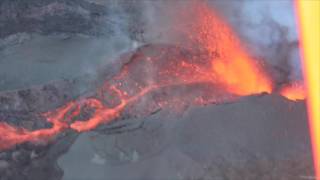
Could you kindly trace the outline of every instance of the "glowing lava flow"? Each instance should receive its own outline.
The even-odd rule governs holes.
[[[300,0],[296,2],[296,9],[299,28],[300,32],[301,45],[301,56],[303,67],[305,81],[307,89],[307,100],[309,120],[310,132],[313,149],[314,166],[317,179],[320,179],[320,73],[320,23],[320,1],[315,0],[306,1],[308,0]]]
[[[11,148],[18,144],[26,142],[39,143],[48,141],[64,130],[71,129],[80,132],[92,130],[100,125],[114,120],[127,111],[135,111],[140,105],[144,110],[156,106],[161,107],[181,106],[185,104],[203,104],[214,101],[222,101],[226,98],[248,95],[272,91],[272,83],[256,62],[242,46],[239,39],[226,23],[205,4],[200,2],[191,8],[194,12],[190,13],[186,8],[186,12],[193,15],[191,26],[186,29],[179,29],[182,31],[187,30],[188,37],[187,41],[192,42],[190,48],[181,48],[184,46],[144,47],[138,49],[129,62],[123,66],[119,74],[106,81],[93,97],[70,102],[64,106],[52,112],[45,113],[43,117],[52,124],[52,128],[31,131],[0,122],[0,150]],[[84,120],[82,114],[88,111]]]
[[[123,110],[128,104],[134,101],[143,96],[147,93],[156,88],[156,86],[150,86],[146,88],[141,90],[138,94],[129,98],[126,98],[124,93],[121,90],[117,89],[114,85],[110,88],[115,91],[119,96],[120,100],[119,104],[112,108],[106,107],[108,106],[103,105],[101,101],[94,99],[88,99],[87,98],[86,103],[90,104],[90,106],[95,108],[95,112],[94,113],[90,119],[86,121],[77,121],[71,124],[70,127],[75,130],[79,132],[88,131],[95,128],[99,125],[103,123],[106,123],[116,118]]]
[[[63,130],[68,127],[67,122],[64,121],[64,119],[70,119],[70,114],[68,117],[67,113],[73,108],[74,103],[72,102],[71,102],[62,108],[57,109],[54,114],[54,115],[51,113],[47,113],[42,116],[47,116],[47,121],[51,123],[52,123],[52,127],[47,129],[43,129],[32,131],[27,130],[23,128],[17,128],[10,125],[6,123],[0,123],[0,150],[11,148],[17,144],[20,144],[26,142],[41,143],[45,143]]]
[[[298,84],[297,83],[287,86],[283,87],[280,92],[281,95],[291,100],[295,100],[293,101],[300,100],[304,100],[306,98],[306,94],[304,86],[302,84]]]

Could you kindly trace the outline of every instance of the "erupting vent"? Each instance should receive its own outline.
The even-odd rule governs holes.
[[[141,47],[128,63],[124,65],[119,73],[112,78],[105,81],[104,85],[98,89],[95,96],[72,101],[55,110],[41,114],[48,122],[52,123],[52,127],[33,131],[13,126],[6,123],[0,123],[0,150],[11,148],[17,144],[27,142],[38,143],[47,142],[61,132],[70,129],[80,132],[92,130],[101,124],[114,120],[124,113],[136,113],[141,106],[147,111],[151,111],[154,107],[167,108],[178,110],[186,104],[203,104],[215,102],[229,101],[241,96],[263,93],[271,93],[273,89],[272,82],[256,59],[253,59],[232,30],[222,19],[205,4],[199,3],[194,5],[194,12],[181,12],[182,17],[186,13],[194,15],[189,30],[183,29],[177,29],[187,36],[186,41],[189,45],[165,46],[150,47]],[[284,89],[281,94],[291,99],[304,99],[304,91],[293,89]],[[84,112],[90,114],[85,118],[81,117]]]

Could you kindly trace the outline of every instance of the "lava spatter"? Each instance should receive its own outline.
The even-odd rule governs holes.
[[[185,41],[192,45],[186,48],[181,45],[153,45],[141,47],[132,56],[129,62],[123,65],[119,73],[105,81],[103,85],[98,89],[94,96],[72,101],[57,109],[41,115],[53,126],[49,128],[37,130],[30,130],[19,128],[4,122],[0,122],[0,150],[8,149],[25,142],[35,143],[48,141],[64,130],[72,129],[78,132],[90,131],[102,124],[108,123],[118,118],[125,112],[135,115],[154,107],[177,109],[185,105],[194,104],[202,105],[208,103],[228,100],[241,96],[272,91],[272,82],[262,68],[241,43],[239,39],[226,22],[204,3],[200,2],[192,7],[193,18],[189,28],[183,29],[175,29],[187,34]],[[84,119],[80,117],[86,108],[92,110]]]

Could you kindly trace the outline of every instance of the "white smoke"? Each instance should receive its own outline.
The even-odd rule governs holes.
[[[299,44],[294,12],[293,1],[289,0],[275,1],[258,1],[246,0],[236,1],[229,0],[225,1],[208,1],[226,17],[240,36],[247,44],[249,48],[256,56],[260,57],[268,63],[273,69],[272,75],[273,75],[277,84],[287,83],[291,81],[300,81],[302,78],[298,46]]]
[[[277,84],[284,84],[301,79],[301,73],[298,49],[298,42],[297,33],[295,25],[294,11],[292,1],[287,0],[279,1],[259,1],[245,0],[237,1],[229,0],[225,1],[211,0],[207,0],[208,4],[212,6],[214,9],[219,11],[233,27],[254,55],[263,60],[271,67],[271,73]],[[114,59],[124,52],[133,50],[139,46],[144,44],[161,43],[176,44],[180,37],[175,33],[174,29],[177,23],[188,23],[186,22],[177,22],[176,17],[179,17],[180,10],[194,0],[157,0],[153,1],[149,0],[108,0],[107,7],[108,16],[106,20],[112,31],[111,36],[106,40],[109,42],[104,44],[106,51],[104,58],[110,59]],[[185,19],[180,21],[186,21]]]

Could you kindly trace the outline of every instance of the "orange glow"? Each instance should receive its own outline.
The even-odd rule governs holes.
[[[236,35],[231,29],[226,22],[213,11],[204,3],[197,3],[193,5],[194,12],[192,14],[194,21],[192,25],[193,29],[189,32],[194,35],[189,35],[190,38],[207,51],[211,58],[212,73],[218,82],[229,92],[239,95],[247,95],[265,92],[271,93],[272,89],[272,83],[268,77],[258,65],[256,60],[251,57],[244,46]]]
[[[285,87],[281,89],[280,94],[285,97],[291,100],[304,100],[306,97],[306,93],[304,88],[303,85],[297,84],[292,84],[294,85],[285,86]]]
[[[104,85],[98,89],[93,97],[72,101],[54,111],[43,114],[44,119],[53,124],[51,128],[32,131],[15,127],[6,123],[0,123],[0,150],[11,148],[18,144],[26,142],[38,143],[49,141],[59,133],[67,129],[72,129],[78,132],[90,131],[102,124],[109,123],[121,117],[122,113],[134,114],[135,111],[140,111],[138,107],[143,106],[144,113],[155,106],[177,110],[185,105],[194,104],[205,104],[211,102],[230,100],[240,96],[255,94],[272,91],[272,82],[264,72],[260,64],[250,55],[237,36],[223,19],[216,14],[204,3],[199,1],[191,7],[192,13],[189,12],[190,8],[185,10],[185,14],[192,14],[192,21],[188,28],[177,28],[180,34],[187,34],[186,43],[191,46],[169,46],[154,45],[151,49],[145,46],[143,51],[138,50],[129,62],[125,64],[117,75],[105,81]],[[84,112],[87,118],[81,119]]]
[[[317,179],[320,179],[320,73],[320,23],[320,1],[314,0],[300,0],[295,2],[297,15],[301,45],[300,49],[301,51],[301,56],[305,81],[307,93],[307,101],[309,120],[310,132],[313,149],[314,166]]]
[[[43,129],[31,131],[26,129],[21,128],[17,128],[6,123],[0,123],[0,150],[11,148],[17,144],[20,144],[26,142],[40,143],[44,143],[48,141],[63,130],[63,129],[67,128],[67,123],[63,120],[71,118],[67,114],[73,107],[74,103],[70,101],[70,103],[63,107],[58,109],[52,113],[50,112],[42,115],[46,117],[48,122],[52,123],[52,127],[47,129]]]

